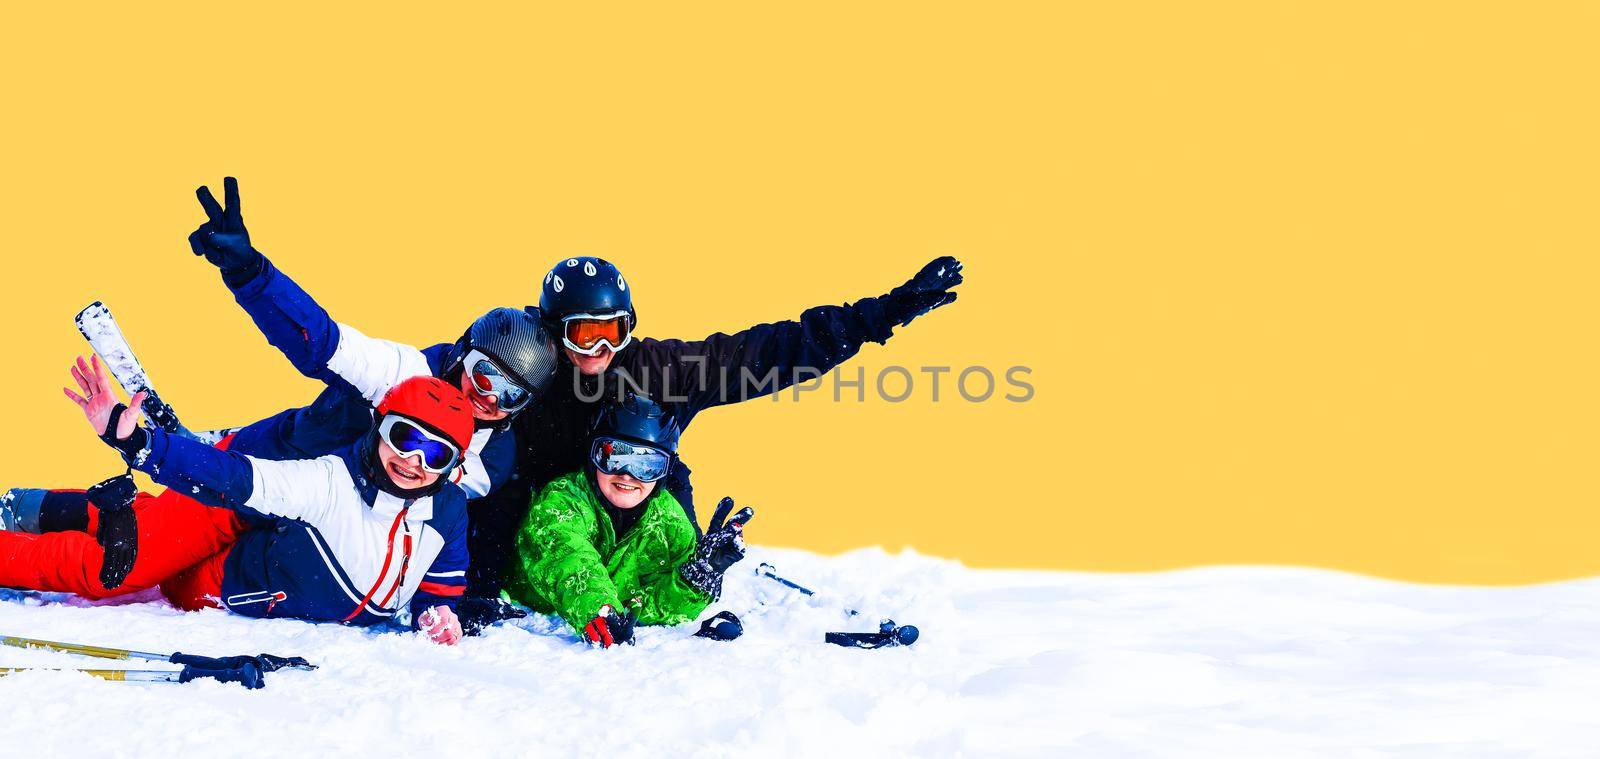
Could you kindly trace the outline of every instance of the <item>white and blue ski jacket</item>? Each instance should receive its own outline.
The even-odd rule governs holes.
[[[468,564],[466,498],[458,487],[447,483],[433,496],[405,500],[381,491],[366,479],[358,442],[336,453],[309,460],[272,461],[213,447],[150,428],[147,446],[129,463],[163,485],[206,504],[239,510],[259,526],[241,535],[224,560],[221,602],[228,610],[253,617],[284,617],[365,625],[386,621],[408,605],[413,621],[425,609],[441,605],[454,607],[464,590]]]

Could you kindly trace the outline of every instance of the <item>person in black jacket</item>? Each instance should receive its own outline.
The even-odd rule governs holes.
[[[933,260],[905,283],[886,294],[838,306],[826,305],[807,309],[796,320],[757,325],[733,334],[716,333],[700,341],[634,339],[637,317],[629,285],[613,264],[594,257],[568,258],[549,270],[542,284],[540,311],[554,338],[564,346],[564,357],[546,397],[512,424],[518,449],[512,477],[497,493],[475,503],[470,524],[468,596],[497,596],[501,577],[513,555],[516,529],[528,509],[531,495],[550,480],[583,467],[592,418],[597,409],[631,391],[659,401],[685,431],[695,415],[708,408],[758,398],[821,376],[855,355],[866,341],[885,343],[896,326],[904,326],[924,313],[957,300],[951,289],[963,282],[962,263],[949,256]],[[680,459],[664,484],[685,510],[698,533],[689,468]]]

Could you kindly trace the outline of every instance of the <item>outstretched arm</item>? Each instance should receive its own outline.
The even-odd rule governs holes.
[[[462,625],[456,614],[458,605],[465,589],[468,563],[467,538],[467,523],[463,509],[462,517],[445,526],[441,535],[445,544],[428,569],[409,605],[413,615],[413,626],[435,642],[445,645],[454,645],[463,635]]]
[[[335,502],[331,489],[334,482],[326,460],[266,461],[215,448],[153,428],[138,426],[139,414],[119,402],[97,357],[86,363],[80,356],[70,370],[82,395],[66,387],[63,393],[80,407],[94,432],[123,456],[129,467],[145,472],[158,483],[209,505],[231,508],[247,508],[255,512],[300,519],[317,525]],[[142,400],[141,392],[131,400],[135,409]]]
[[[303,375],[337,386],[351,387],[372,403],[378,402],[387,390],[407,378],[431,373],[425,357],[414,347],[368,337],[346,325],[338,324],[310,295],[251,246],[242,218],[237,181],[230,177],[224,180],[226,206],[219,205],[207,187],[197,189],[197,196],[208,218],[189,238],[192,250],[220,268],[225,282],[269,342],[281,351]]]
[[[517,571],[523,576],[510,584],[514,587],[527,587],[544,600],[576,630],[581,630],[607,606],[620,610],[623,605],[605,564],[593,544],[593,537],[598,528],[593,513],[582,504],[577,496],[567,491],[568,481],[558,480],[546,486],[531,506],[517,538]],[[518,598],[526,605],[535,605],[534,599]]]
[[[663,375],[660,392],[666,397],[683,396],[695,410],[766,396],[797,383],[821,376],[856,355],[867,341],[885,343],[896,326],[903,326],[932,309],[954,302],[956,294],[950,290],[963,282],[962,263],[951,257],[941,257],[924,266],[911,280],[882,296],[836,306],[819,306],[807,310],[794,320],[757,325],[733,334],[718,333],[696,342],[643,340],[637,349],[645,353],[645,364]]]

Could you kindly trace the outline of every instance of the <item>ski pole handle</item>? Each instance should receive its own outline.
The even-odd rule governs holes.
[[[199,679],[213,679],[218,681],[239,683],[248,689],[261,689],[265,684],[261,669],[253,662],[248,662],[236,668],[218,669],[207,669],[191,665],[185,665],[179,675],[178,682],[187,683]]]

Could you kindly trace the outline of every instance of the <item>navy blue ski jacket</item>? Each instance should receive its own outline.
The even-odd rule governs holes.
[[[234,509],[252,518],[258,527],[242,534],[224,559],[221,603],[230,611],[254,617],[284,617],[365,625],[387,621],[408,604],[413,626],[423,610],[440,605],[454,608],[464,590],[468,565],[466,499],[459,487],[447,483],[433,496],[405,500],[376,489],[366,476],[358,443],[316,459],[274,461],[216,448],[150,428],[144,449],[129,459],[130,466],[150,474],[156,482],[208,505]]]
[[[329,386],[310,405],[288,410],[238,431],[230,448],[259,458],[274,459],[316,458],[349,445],[363,436],[372,424],[372,410],[390,388],[413,376],[429,375],[442,378],[457,362],[455,343],[444,343],[420,350],[406,345],[367,337],[350,326],[337,323],[306,291],[265,259],[258,274],[247,282],[231,288],[235,297],[273,347],[278,348],[300,372]],[[514,435],[508,427],[500,429],[482,428],[474,434],[457,482],[471,499],[487,495],[508,479],[515,459]]]

